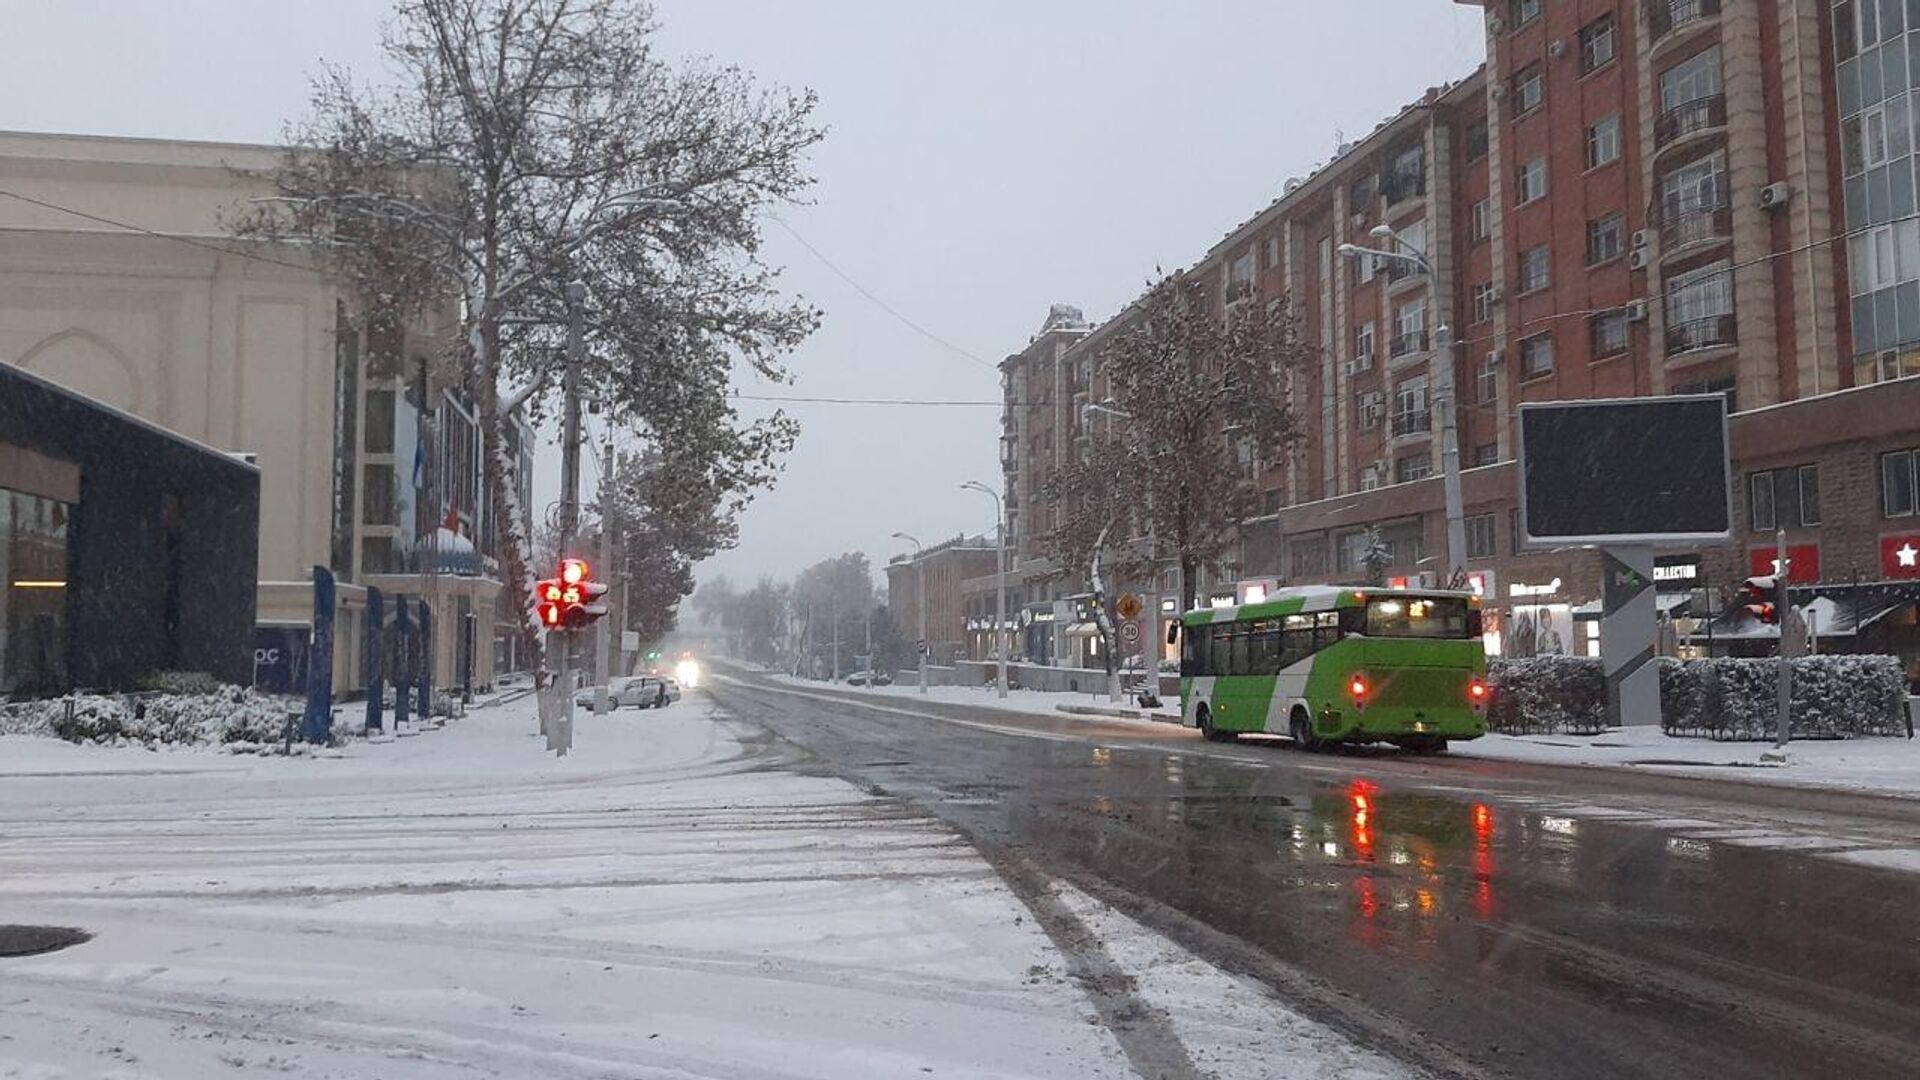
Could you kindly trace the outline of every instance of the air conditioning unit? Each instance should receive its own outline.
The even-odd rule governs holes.
[[[1342,373],[1347,377],[1352,378],[1360,369],[1355,361],[1350,360],[1342,363]]]
[[[1497,35],[1504,31],[1504,22],[1500,15],[1489,15],[1486,23],[1489,34]]]
[[[1486,358],[1486,366],[1491,369],[1496,369],[1505,365],[1505,357],[1504,350],[1499,350],[1495,349],[1487,353]]]
[[[1548,49],[1549,55],[1556,59],[1564,56],[1567,51],[1567,45],[1563,39],[1556,39],[1549,44]]]
[[[1492,285],[1486,295],[1486,300],[1489,305],[1496,305],[1504,302],[1504,289],[1499,285]]]
[[[1628,266],[1630,270],[1644,270],[1650,262],[1649,252],[1646,247],[1632,249],[1628,255]]]
[[[1783,206],[1790,200],[1792,192],[1789,184],[1785,182],[1776,182],[1767,185],[1761,189],[1759,199],[1761,209],[1771,209]]]
[[[1649,244],[1651,237],[1651,230],[1644,229],[1634,231],[1631,235],[1631,248],[1636,249],[1645,248]]]
[[[1649,308],[1646,300],[1635,300],[1628,303],[1624,308],[1627,319],[1631,322],[1641,322],[1647,320]]]
[[[1351,215],[1350,220],[1351,226],[1357,229],[1366,225],[1369,216],[1363,211],[1356,211]]]
[[[1503,83],[1495,82],[1489,86],[1489,96],[1496,102],[1502,101],[1506,97],[1507,91],[1506,87]]]

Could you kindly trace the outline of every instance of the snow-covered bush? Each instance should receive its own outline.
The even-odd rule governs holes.
[[[215,692],[191,694],[142,693],[120,696],[84,694],[0,706],[0,734],[50,735],[76,743],[166,745],[215,745],[235,749],[281,742],[288,711],[300,709],[300,700],[216,684]]]
[[[1539,656],[1524,658],[1490,658],[1488,679],[1491,689],[1488,717],[1489,730],[1507,734],[1597,734],[1604,728],[1606,717],[1606,689],[1600,660],[1587,657]]]
[[[219,693],[224,685],[214,676],[202,671],[164,670],[149,673],[138,680],[135,689],[179,695],[199,695]]]
[[[1823,655],[1797,658],[1792,661],[1790,731],[1794,738],[1842,737],[1905,734],[1906,685],[1903,669],[1895,656]],[[1716,658],[1665,664],[1661,682],[1663,727],[1668,735],[1690,735],[1729,740],[1773,738],[1777,715],[1777,660],[1770,658]]]

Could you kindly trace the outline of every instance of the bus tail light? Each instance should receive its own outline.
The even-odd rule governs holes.
[[[1483,709],[1487,706],[1490,695],[1490,689],[1484,680],[1477,676],[1473,676],[1468,680],[1467,695],[1471,706],[1476,709]]]
[[[1347,688],[1352,699],[1356,710],[1364,709],[1371,689],[1364,673],[1357,673],[1350,677]]]

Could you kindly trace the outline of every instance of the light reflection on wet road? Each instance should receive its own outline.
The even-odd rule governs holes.
[[[1328,1019],[1342,1023],[1341,998],[1378,1010],[1396,1030],[1358,1030],[1391,1045],[1442,1049],[1428,1061],[1493,1076],[1586,1077],[1920,1076],[1920,878],[1790,851],[1738,846],[1635,823],[1541,808],[1496,780],[1525,767],[1459,768],[1465,762],[1423,762],[1416,780],[1394,763],[1303,755],[1274,746],[1268,754],[1223,757],[1192,741],[1088,728],[1086,741],[1025,738],[732,685],[714,691],[722,705],[812,751],[823,767],[918,801],[972,833],[986,850],[1013,850],[1139,914],[1216,961],[1245,967],[1245,950],[1294,967],[1328,990]]]

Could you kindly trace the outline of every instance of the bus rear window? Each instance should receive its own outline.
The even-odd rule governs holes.
[[[1466,599],[1442,597],[1373,598],[1367,605],[1365,634],[1370,637],[1400,638],[1466,639],[1473,636]]]

